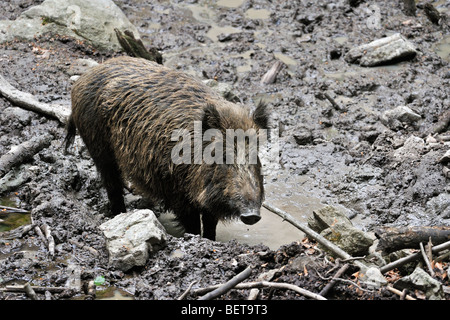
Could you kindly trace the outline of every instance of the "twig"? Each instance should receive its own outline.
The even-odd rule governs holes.
[[[435,275],[435,274],[432,267],[430,262],[428,258],[423,245],[421,241],[420,243],[420,249],[422,256],[422,257],[426,264],[430,274],[433,278]]]
[[[332,105],[335,109],[342,112],[346,110],[338,104],[326,91],[324,94],[324,96]]]
[[[92,253],[93,255],[98,256],[99,254],[99,252],[95,249],[89,246],[76,241],[71,239],[69,239],[68,242],[72,244],[73,244],[81,249],[85,249]]]
[[[87,296],[90,297],[85,300],[95,299],[96,295],[96,287],[95,282],[96,281],[92,280],[88,282],[87,291]]]
[[[0,94],[8,100],[13,104],[28,110],[36,112],[55,119],[59,121],[60,123],[65,124],[70,114],[70,110],[69,106],[61,105],[52,105],[40,102],[31,94],[26,92],[23,92],[15,88],[0,74]]]
[[[385,273],[395,268],[397,268],[405,264],[418,259],[422,256],[421,252],[419,252],[409,256],[399,259],[380,268],[381,273]],[[433,246],[432,251],[433,255],[441,251],[448,249],[450,249],[450,241],[445,242],[439,245]]]
[[[39,293],[43,293],[47,291],[53,293],[60,293],[64,291],[69,289],[70,288],[62,287],[52,287],[34,286],[30,286],[33,291]],[[0,291],[7,292],[25,292],[25,286],[8,286],[8,285],[4,287],[6,288],[0,288]]]
[[[193,281],[188,287],[183,294],[179,297],[178,298],[177,300],[183,300],[189,293],[193,285],[198,282],[197,280],[195,281]]]
[[[392,287],[393,286],[389,285],[388,284],[387,289],[393,293],[394,293],[400,296],[401,298],[404,293],[401,291]],[[411,297],[412,296],[406,294],[404,297],[404,299],[409,300],[416,300],[415,298]]]
[[[247,278],[251,275],[252,270],[251,266],[249,266],[243,271],[224,284],[219,287],[211,292],[199,298],[199,300],[208,300],[213,299],[227,292],[237,285],[237,284],[241,282]]]
[[[0,211],[4,212],[13,213],[21,213],[28,214],[31,212],[23,209],[11,207],[5,206],[0,205]]]
[[[280,272],[286,267],[284,266],[280,267],[282,268],[274,269],[270,270],[259,275],[256,280],[259,281],[268,281],[272,280],[276,273]],[[258,296],[260,291],[258,288],[253,288],[255,289],[251,289],[249,294],[247,298],[247,300],[256,300]]]
[[[29,283],[26,283],[24,286],[24,290],[28,297],[33,300],[38,300],[38,298],[35,292]]]
[[[424,6],[424,10],[426,15],[430,21],[434,24],[438,25],[441,18],[441,15],[437,9],[430,3],[426,3]]]
[[[48,242],[47,239],[42,232],[42,230],[38,227],[40,226],[36,226],[35,225],[34,230],[39,237],[44,242],[45,246],[49,247],[48,246]]]
[[[319,294],[322,296],[326,296],[328,294],[329,290],[333,288],[333,287],[337,281],[337,278],[340,278],[341,275],[344,274],[349,267],[349,264],[344,264],[333,277],[329,283],[321,290]]]
[[[269,70],[265,73],[260,82],[263,85],[270,84],[274,82],[275,82],[276,78],[278,74],[281,70],[284,64],[280,61],[276,61]]]
[[[328,300],[320,295],[292,284],[283,283],[279,283],[264,281],[259,281],[257,282],[250,282],[237,284],[233,289],[245,289],[260,288],[264,288],[283,289],[292,290],[300,294],[313,299],[320,300]],[[199,289],[193,292],[196,293],[202,293],[210,291],[220,287],[222,285],[216,285],[206,288]]]
[[[301,223],[286,212],[278,208],[277,208],[266,202],[263,202],[263,206],[267,209],[274,213],[278,215],[299,229],[303,232],[309,237],[310,237],[318,242],[326,248],[342,259],[353,259],[353,257],[331,242],[316,232],[305,225]]]
[[[119,43],[129,56],[142,58],[162,64],[163,59],[162,55],[158,52],[156,48],[152,47],[148,50],[145,47],[141,39],[136,39],[134,35],[130,30],[125,30],[123,34],[119,29],[115,28],[114,30],[118,39]]]
[[[50,227],[46,224],[44,224],[41,228],[43,231],[47,241],[47,244],[50,256],[53,257],[55,252],[55,244],[53,236],[51,235],[51,231]]]

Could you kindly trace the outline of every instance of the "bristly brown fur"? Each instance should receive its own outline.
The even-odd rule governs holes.
[[[172,209],[188,232],[200,233],[199,213],[203,215],[203,224],[216,224],[218,219],[235,216],[245,205],[260,206],[262,201],[263,187],[260,165],[189,165],[185,164],[175,165],[171,160],[171,151],[178,141],[171,141],[172,132],[177,129],[187,129],[192,135],[195,121],[201,121],[205,126],[217,128],[223,132],[227,129],[257,129],[268,125],[264,106],[258,106],[252,117],[245,109],[224,99],[200,82],[185,74],[139,58],[123,57],[112,59],[81,76],[72,89],[72,113],[68,126],[67,145],[71,142],[77,128],[102,176],[114,214],[125,211],[122,177],[131,181],[142,194],[156,201],[161,201],[168,209]],[[206,231],[213,238],[216,231]]]

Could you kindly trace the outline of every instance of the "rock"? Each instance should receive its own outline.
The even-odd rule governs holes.
[[[444,295],[442,285],[440,282],[434,279],[426,272],[420,267],[416,267],[413,273],[409,275],[402,278],[395,282],[394,287],[400,290],[407,289],[413,290],[416,289],[423,291],[429,300],[444,300]]]
[[[115,35],[114,28],[121,30],[130,30],[134,35],[139,36],[138,30],[133,26],[117,5],[111,0],[45,0],[41,5],[35,6],[24,12],[15,21],[5,20],[0,21],[0,42],[10,41],[15,38],[27,40],[31,40],[35,37],[49,32],[55,34],[69,36],[89,43],[98,49],[120,51],[121,47]]]
[[[313,142],[313,136],[310,130],[305,129],[294,133],[294,138],[297,144],[301,145],[305,145],[309,144]]]
[[[403,161],[411,159],[418,159],[425,148],[425,141],[422,139],[413,135],[412,135],[404,142],[403,146],[394,151],[393,156],[395,160],[399,161]]]
[[[363,271],[365,272],[363,273],[362,279],[369,289],[378,289],[383,286],[387,285],[387,281],[383,275],[378,268],[374,267],[370,267]]]
[[[348,253],[353,256],[364,255],[368,254],[369,249],[372,245],[375,238],[353,226],[352,222],[344,214],[333,207],[327,206],[317,211],[313,211],[313,217],[308,219],[308,223],[309,227],[319,233],[327,239],[331,241]]]
[[[369,67],[396,62],[402,60],[406,60],[414,57],[417,53],[417,51],[412,43],[408,42],[401,34],[397,33],[391,36],[373,41],[373,42],[353,48],[345,55],[345,60],[350,63],[358,63],[362,66]]]
[[[405,106],[399,106],[391,110],[388,110],[383,113],[381,117],[381,122],[385,125],[394,130],[402,128],[404,124],[412,124],[421,119],[422,117],[418,114],[413,111],[409,108]]]
[[[114,267],[125,272],[135,266],[141,266],[145,265],[150,253],[156,251],[158,247],[163,246],[167,238],[166,232],[164,228],[151,210],[145,209],[143,210],[135,210],[117,215],[112,219],[100,225],[100,230],[102,230],[107,240],[107,247],[109,254],[109,264]]]

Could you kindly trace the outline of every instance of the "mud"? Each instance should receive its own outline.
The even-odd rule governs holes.
[[[430,139],[433,128],[450,105],[449,32],[430,22],[419,8],[417,17],[404,16],[400,1],[363,2],[353,9],[344,1],[264,1],[250,0],[228,1],[162,1],[149,5],[148,1],[116,0],[117,4],[139,30],[144,43],[161,51],[166,66],[182,70],[203,79],[215,79],[232,85],[234,94],[245,104],[254,105],[261,99],[267,101],[273,111],[272,126],[279,129],[280,167],[266,171],[267,200],[304,222],[314,209],[327,205],[337,206],[352,218],[355,225],[370,233],[376,226],[430,225],[450,225],[450,189],[439,159],[450,147],[448,142]],[[30,283],[40,286],[64,286],[69,279],[68,270],[80,267],[83,286],[101,274],[107,280],[98,290],[112,288],[124,290],[135,299],[176,299],[195,281],[194,289],[225,282],[249,265],[255,266],[250,281],[269,270],[284,267],[275,277],[274,281],[292,283],[317,293],[328,283],[335,264],[325,259],[318,248],[304,241],[301,233],[268,211],[262,211],[262,221],[251,227],[234,223],[219,225],[217,243],[189,235],[170,237],[166,247],[153,256],[145,267],[125,274],[108,268],[105,241],[97,226],[107,219],[108,201],[90,156],[78,136],[70,154],[63,153],[64,127],[55,121],[11,105],[6,99],[0,98],[0,156],[31,137],[49,132],[54,136],[53,143],[15,170],[27,173],[25,182],[2,194],[0,202],[32,211],[32,222],[51,226],[56,245],[55,258],[50,258],[44,244],[33,231],[18,239],[0,239],[0,285]],[[0,73],[16,88],[31,93],[46,103],[69,104],[74,64],[78,58],[89,58],[99,62],[120,54],[98,51],[85,43],[57,35],[47,35],[30,42],[16,41],[0,45]],[[373,68],[364,68],[346,63],[343,58],[348,49],[400,31],[421,53],[412,60]],[[387,290],[364,291],[340,282],[327,297],[331,299],[399,299]],[[383,112],[404,104],[421,116],[421,120],[391,128],[380,122]],[[27,8],[43,1],[14,0],[0,3],[0,19],[14,19]],[[273,85],[260,86],[259,80],[277,59],[286,64]],[[291,291],[263,289],[259,299],[305,299]],[[145,200],[126,191],[127,208],[145,207]],[[69,293],[53,294],[53,299],[89,299],[85,292],[74,296]],[[249,291],[232,290],[222,299],[245,299]],[[0,299],[28,299],[26,295],[0,291]],[[99,257],[72,244],[69,239],[97,249]],[[436,0],[433,4],[442,12],[450,13],[450,3]],[[323,95],[326,91],[345,111],[337,111]],[[161,219],[170,220],[169,214],[161,214]],[[440,135],[450,135],[448,127]],[[311,259],[305,266],[300,260]]]

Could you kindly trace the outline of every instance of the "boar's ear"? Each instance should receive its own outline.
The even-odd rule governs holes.
[[[205,108],[204,109],[204,114],[202,122],[202,129],[205,130],[213,128],[218,129],[219,129],[221,124],[220,115],[215,105],[213,104],[207,104]]]
[[[259,101],[254,112],[253,113],[252,118],[253,116],[253,120],[259,128],[263,129],[267,129],[268,127],[269,115],[267,109],[267,105],[264,101]]]

